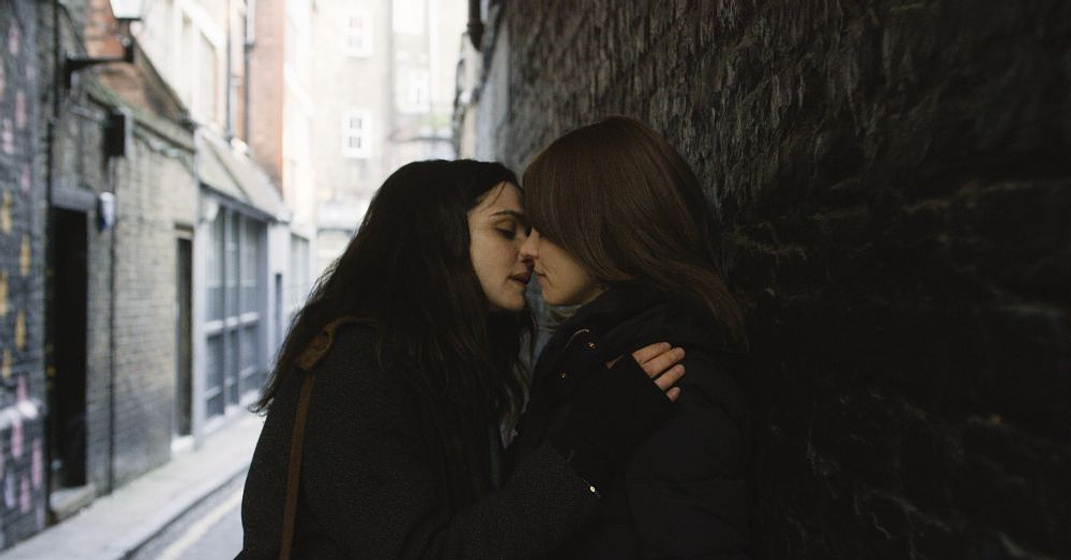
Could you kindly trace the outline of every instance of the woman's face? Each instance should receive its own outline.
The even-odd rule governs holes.
[[[534,271],[544,299],[548,304],[556,306],[586,304],[600,294],[603,290],[592,276],[567,252],[557,245],[541,237],[536,229],[532,229],[521,250],[523,260],[534,262]]]
[[[520,257],[520,249],[526,238],[526,226],[524,221],[520,190],[514,185],[504,181],[483,195],[476,206],[468,212],[468,223],[471,243],[470,252],[474,268],[482,288],[493,308],[501,310],[520,311],[525,305],[525,290],[532,272],[532,261]]]

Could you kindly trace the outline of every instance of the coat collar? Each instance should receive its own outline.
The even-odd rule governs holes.
[[[556,362],[573,352],[580,340],[585,345],[596,344],[595,352],[584,352],[593,358],[607,361],[651,343],[665,341],[679,346],[698,347],[713,351],[728,351],[729,347],[723,330],[707,317],[695,310],[695,306],[676,298],[648,289],[633,287],[619,287],[608,290],[589,303],[581,307],[569,318],[560,324],[540,355],[537,370]]]

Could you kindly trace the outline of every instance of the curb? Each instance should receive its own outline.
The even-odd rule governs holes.
[[[250,461],[239,462],[238,467],[214,480],[208,481],[197,486],[181,499],[174,502],[164,507],[162,512],[119,541],[111,548],[99,557],[99,560],[128,560],[138,553],[144,545],[161,534],[178,520],[182,515],[203,503],[217,491],[240,477],[245,475],[250,465]]]

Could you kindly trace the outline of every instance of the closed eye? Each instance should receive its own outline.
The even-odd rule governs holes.
[[[511,229],[495,228],[498,233],[504,238],[508,240],[514,240],[516,237],[516,231]]]

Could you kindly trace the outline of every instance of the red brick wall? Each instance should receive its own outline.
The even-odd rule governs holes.
[[[86,51],[90,57],[116,57],[123,55],[123,48],[117,37],[118,33],[118,24],[115,20],[111,9],[110,0],[87,0],[86,19],[83,31],[84,35]]]
[[[249,143],[259,164],[265,169],[276,185],[282,185],[283,139],[284,64],[285,2],[258,2],[256,8],[256,41],[250,52],[250,79],[249,112],[251,116]]]

